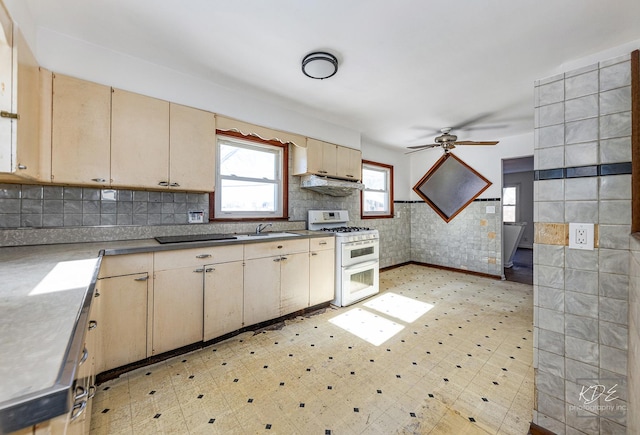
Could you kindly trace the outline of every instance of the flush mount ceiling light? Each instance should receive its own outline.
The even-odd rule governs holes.
[[[338,59],[333,55],[326,52],[312,52],[305,56],[302,62],[302,71],[307,76],[314,79],[325,79],[335,75],[338,69]]]

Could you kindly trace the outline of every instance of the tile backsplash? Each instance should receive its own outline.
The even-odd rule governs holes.
[[[188,223],[187,214],[189,210],[204,210],[204,221],[208,221],[208,193],[165,192],[54,186],[44,185],[0,184],[0,228],[40,228],[125,225],[151,225],[184,224]]]

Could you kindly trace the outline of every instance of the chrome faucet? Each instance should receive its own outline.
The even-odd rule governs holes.
[[[256,228],[256,234],[259,234],[268,227],[273,225],[270,223],[266,223],[268,224],[259,224]]]

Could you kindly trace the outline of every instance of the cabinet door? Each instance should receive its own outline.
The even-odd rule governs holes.
[[[303,253],[284,255],[280,261],[281,269],[281,310],[280,315],[288,314],[309,307],[309,256],[307,252]]]
[[[313,306],[325,302],[333,300],[335,291],[335,249],[328,249],[326,250],[319,250],[310,252],[310,271],[309,275],[310,289],[309,306]]]
[[[346,147],[339,146],[337,149],[337,176],[353,180],[361,180],[361,151]]]
[[[243,323],[243,277],[244,267],[241,261],[205,266],[204,303],[204,342],[241,328]]]
[[[212,113],[172,103],[170,107],[170,167],[169,176],[170,180],[169,187],[184,190],[208,192],[213,191],[215,183],[215,115]]]
[[[0,4],[0,110],[7,113],[0,118],[0,174],[1,180],[16,181],[26,178],[40,181],[40,159],[41,151],[39,139],[40,134],[40,89],[39,68],[37,62],[18,27],[12,21],[4,7]]]
[[[244,325],[249,326],[264,321],[280,317],[280,256],[276,257],[270,257],[254,259],[245,261],[244,278]]]
[[[17,175],[37,180],[41,180],[40,156],[42,151],[40,145],[40,73],[38,64],[20,31],[15,28],[14,35],[14,43],[17,50],[18,67],[17,72],[17,111],[21,117],[17,120],[16,171]]]
[[[201,341],[203,337],[203,271],[201,267],[187,267],[183,268],[158,271],[154,272],[153,323],[153,354],[155,355]]]
[[[159,188],[169,184],[169,102],[113,88],[112,97],[111,158],[111,177],[113,186],[149,188]]]
[[[307,172],[322,175],[335,176],[337,167],[336,154],[336,145],[313,139],[308,139],[307,144]]]
[[[111,87],[105,86],[55,73],[53,81],[51,164],[52,180],[57,183],[64,183],[103,186],[110,184],[110,151]]]
[[[13,24],[11,19],[3,4],[0,4],[0,110],[12,113],[14,109],[13,103]],[[7,118],[0,118],[0,172],[5,173],[9,173],[13,171],[14,167],[14,144],[12,138],[12,127],[14,120]]]
[[[87,403],[84,415],[83,434],[90,434],[91,415],[92,411],[93,398],[96,392],[96,386],[97,364],[100,359],[99,351],[99,346],[101,342],[100,333],[101,323],[100,312],[101,306],[99,297],[95,297],[95,292],[91,306],[89,319],[90,319],[87,333],[86,344],[89,354],[90,365],[88,383],[88,390]]]
[[[99,296],[100,311],[98,328],[100,337],[99,341],[100,347],[97,352],[98,358],[97,368],[98,373],[141,360],[147,357],[147,311],[148,273],[120,276],[100,279],[96,285]]]

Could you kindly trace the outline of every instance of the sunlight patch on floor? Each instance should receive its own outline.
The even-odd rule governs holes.
[[[365,307],[370,308],[379,312],[401,320],[408,323],[412,323],[434,307],[434,305],[410,298],[391,292],[386,292],[380,296],[373,298],[369,301],[363,304]]]
[[[377,315],[369,312],[360,308],[355,308],[329,320],[329,322],[339,327],[376,346],[380,345],[399,332],[404,329],[404,326]]]

